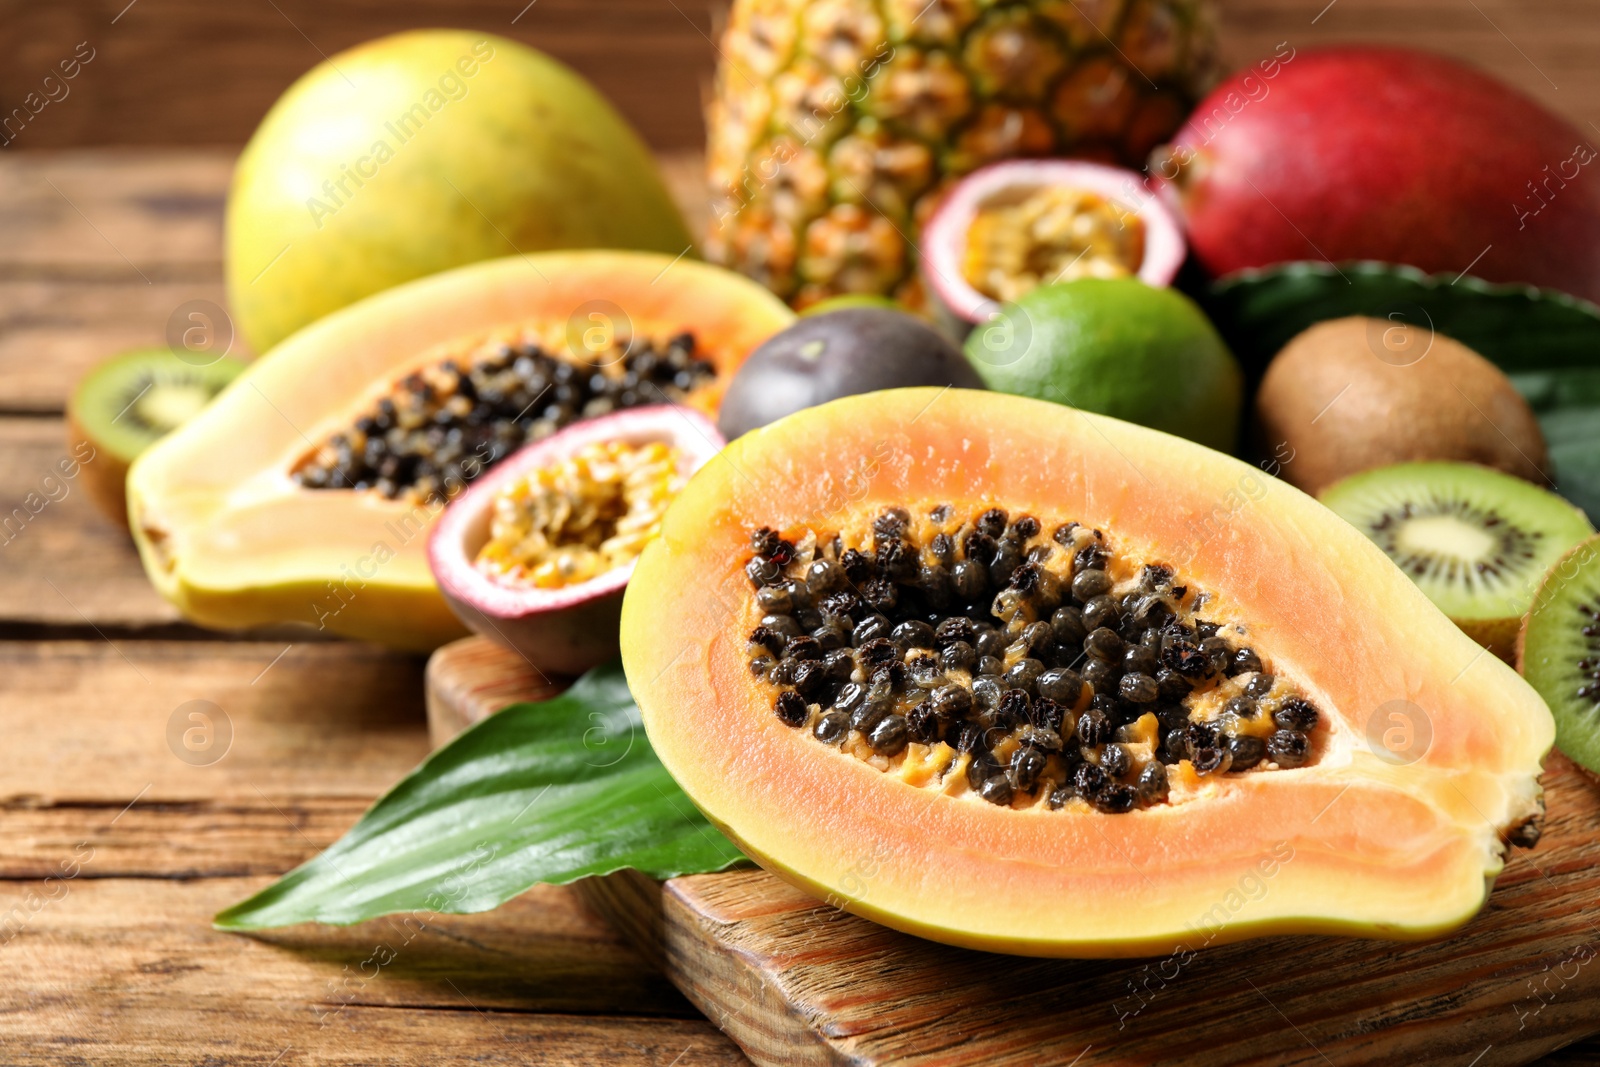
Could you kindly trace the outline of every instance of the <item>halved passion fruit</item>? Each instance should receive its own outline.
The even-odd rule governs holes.
[[[1467,921],[1480,907],[1509,845],[1536,841],[1543,800],[1538,777],[1554,732],[1549,710],[1524,681],[1458,631],[1374,545],[1308,496],[1220,453],[1153,431],[1023,398],[958,390],[906,389],[834,401],[745,435],[688,483],[636,567],[622,610],[623,663],[655,751],[695,802],[761,864],[833,903],[911,933],[976,948],[1042,955],[1135,956],[1271,933],[1340,933],[1399,938],[1430,937]]]
[[[656,535],[665,512],[691,474],[715,455],[724,442],[713,424],[692,408],[662,405],[625,411],[584,421],[522,449],[472,485],[446,510],[429,539],[429,561],[444,597],[459,618],[475,631],[516,650],[541,671],[572,676],[615,656],[623,592],[641,550]]]
[[[946,315],[968,326],[989,319],[1001,303],[1017,299],[1041,285],[1087,277],[1136,277],[1155,287],[1169,285],[1182,264],[1186,248],[1178,222],[1169,209],[1144,187],[1142,176],[1121,168],[1081,161],[1055,160],[1015,160],[992,165],[969,174],[948,193],[924,229],[922,267],[929,289]]]
[[[160,591],[197,622],[226,629],[288,621],[412,649],[427,650],[463,632],[429,573],[424,545],[435,517],[469,482],[526,443],[543,440],[571,423],[635,406],[681,404],[714,414],[727,381],[752,347],[793,320],[793,314],[757,284],[705,264],[645,253],[573,252],[511,257],[436,275],[366,299],[304,329],[260,359],[201,415],[142,455],[129,473],[130,519],[148,573]]]

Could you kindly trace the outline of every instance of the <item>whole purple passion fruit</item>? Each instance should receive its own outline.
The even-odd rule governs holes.
[[[985,386],[957,344],[937,329],[912,315],[887,308],[862,306],[807,316],[767,340],[752,352],[729,385],[720,409],[718,427],[729,440],[800,410],[846,396],[909,386],[949,386],[979,390]]]

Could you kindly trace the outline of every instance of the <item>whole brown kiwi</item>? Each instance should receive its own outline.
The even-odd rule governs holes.
[[[1540,484],[1549,484],[1547,446],[1532,410],[1499,369],[1465,345],[1428,329],[1382,319],[1351,317],[1318,323],[1293,338],[1270,363],[1256,398],[1255,440],[1262,454],[1275,460],[1275,472],[1310,494],[1347,475],[1393,463],[1422,460],[1455,460],[1482,464]]]

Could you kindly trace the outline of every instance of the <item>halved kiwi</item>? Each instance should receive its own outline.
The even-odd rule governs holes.
[[[1554,564],[1539,587],[1518,640],[1518,669],[1548,704],[1556,722],[1558,747],[1570,758],[1594,774],[1600,774],[1600,536],[1579,543]]]
[[[128,466],[145,448],[192,417],[242,371],[245,362],[225,357],[199,366],[163,347],[130,351],[99,364],[79,383],[68,403],[69,445],[83,463],[83,483],[99,509],[115,522],[126,524],[125,482]]]
[[[1558,496],[1521,479],[1471,463],[1421,462],[1392,465],[1350,476],[1324,489],[1318,498],[1381,547],[1442,611],[1475,640],[1508,661],[1513,658],[1518,629],[1542,577],[1569,548],[1595,532],[1583,512]]]

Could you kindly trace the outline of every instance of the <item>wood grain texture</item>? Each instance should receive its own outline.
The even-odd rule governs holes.
[[[277,803],[315,797],[374,799],[427,754],[420,660],[367,646],[337,643],[297,645],[248,642],[118,640],[0,642],[0,705],[7,758],[0,762],[0,798],[40,798],[54,804],[90,802],[123,806],[139,796],[141,804],[209,798]],[[197,754],[208,757],[224,746],[223,721],[231,725],[232,736],[220,758],[205,766],[180,759],[181,740],[169,742],[169,729],[192,726],[181,707],[196,700],[209,702],[217,726],[212,747]],[[0,856],[14,851],[0,836]]]
[[[94,852],[89,876],[181,879],[276,875],[300,863],[341,835],[377,796],[412,768],[429,750],[420,700],[421,662],[365,646],[119,640],[0,642],[0,725],[9,758],[0,763],[0,880],[28,880],[57,874],[81,843]],[[196,699],[211,703],[213,749],[186,749],[180,734],[195,724],[181,709]]]
[[[73,478],[64,478],[60,462],[68,457],[65,424],[60,418],[0,418],[0,524],[0,564],[6,567],[7,580],[0,582],[0,620],[13,624],[125,629],[170,624],[178,621],[178,613],[156,593],[146,578],[129,534],[97,512],[82,484],[82,470]]]
[[[1514,852],[1485,910],[1461,932],[1436,942],[1413,944],[1312,937],[1274,938],[1132,962],[1030,960],[951,948],[895,932],[837,910],[759,870],[683,877],[659,884],[632,871],[579,883],[579,890],[759,1064],[1134,1064],[1279,1065],[1302,1064],[1523,1064],[1600,1030],[1600,927],[1593,910],[1600,897],[1600,791],[1560,756],[1552,756],[1545,778],[1549,813],[1538,849]],[[519,673],[513,655],[474,637],[437,651],[429,667],[430,711],[437,731],[491,714],[508,695],[502,685]],[[460,697],[445,719],[435,710]]]
[[[58,876],[81,844],[94,851],[91,877],[152,879],[253,878],[276,876],[294,868],[340,837],[370,805],[369,797],[329,795],[253,795],[248,797],[152,796],[110,798],[79,793],[51,798],[33,794],[12,794],[0,799],[0,881],[26,881]]]
[[[298,929],[249,938],[209,930],[208,915],[262,881],[139,882],[82,878],[39,890],[56,896],[22,920],[0,918],[0,1061],[9,1064],[517,1064],[720,1065],[744,1062],[738,1051],[567,891],[533,893],[483,916],[422,916],[403,922],[377,921],[346,929]],[[0,885],[0,916],[25,891]]]
[[[211,1067],[269,1067],[300,1063],[329,1067],[424,1067],[525,1067],[530,1064],[564,1067],[713,1067],[747,1063],[735,1045],[704,1020],[637,1020],[622,1016],[523,1014],[483,1011],[459,997],[453,1004],[411,1004],[386,1009],[353,1004],[334,1014],[314,1003],[284,1004],[230,990],[213,1000],[175,1004],[157,995],[140,997],[113,989],[79,1001],[41,995],[49,1009],[13,1019],[6,1050],[8,1067],[57,1067],[68,1066],[168,1067],[181,1062]],[[65,1022],[68,1030],[49,1029]]]
[[[222,209],[232,165],[232,154],[214,151],[103,150],[62,153],[8,153],[0,170],[0,221],[6,226],[7,240],[0,245],[0,274],[10,279],[53,281],[66,277],[154,284],[157,280],[211,282],[219,278],[222,259]]]
[[[428,751],[420,660],[350,643],[294,646],[248,642],[118,640],[0,642],[0,732],[8,740],[0,771],[0,1063],[247,1064],[289,1063],[598,1063],[683,1065],[743,1062],[734,1046],[694,1012],[681,995],[567,887],[540,887],[485,915],[380,920],[347,928],[299,927],[247,936],[211,931],[208,918],[329,845]],[[223,758],[203,767],[179,760],[167,738],[173,711],[191,699],[210,700],[228,717],[234,736]]]
[[[516,653],[507,658],[507,650],[487,640],[465,638],[454,642],[429,659],[425,683],[425,695],[430,737],[435,747],[440,746],[482,717],[470,718],[476,709],[488,708],[495,709],[521,701],[548,699],[566,687],[565,681],[554,681]]]
[[[171,624],[113,529],[72,495],[49,506],[0,557],[0,627],[63,640],[0,642],[0,908],[0,1061],[10,1064],[608,1063],[687,1067],[744,1062],[733,1043],[691,1010],[629,944],[662,926],[668,903],[654,883],[606,883],[597,898],[627,917],[621,938],[584,909],[577,889],[538,888],[487,915],[434,920],[374,972],[374,948],[405,936],[384,920],[345,929],[297,928],[249,938],[210,931],[207,917],[327,845],[428,750],[419,661],[354,644],[138,640]],[[66,99],[43,110],[0,164],[0,413],[60,413],[70,387],[92,363],[126,346],[161,343],[172,310],[193,298],[221,302],[221,210],[234,154],[274,97],[324,53],[405,25],[462,24],[524,35],[590,75],[654,144],[693,148],[700,144],[699,95],[713,60],[708,33],[719,6],[676,0],[538,0],[537,4],[279,0],[277,4],[207,4],[197,0],[0,0],[0,113],[8,113],[79,40],[99,50]],[[1229,57],[1246,60],[1286,38],[1298,46],[1345,37],[1396,36],[1472,57],[1581,122],[1600,112],[1599,25],[1580,1],[1364,0],[1225,2]],[[14,506],[60,441],[58,421],[0,419],[0,506]],[[208,767],[182,762],[166,740],[173,712],[195,698],[215,702],[235,728],[228,754]],[[1213,996],[1196,1018],[1240,1010],[1235,975],[1195,970]],[[703,212],[698,160],[681,155],[666,167],[681,202]],[[1600,1065],[1600,1046],[1571,1049],[1550,1063]],[[1529,1028],[1548,1025],[1572,998],[1559,991]],[[37,151],[114,144],[164,145],[161,150]],[[46,576],[83,612],[48,604]],[[805,1062],[817,1046],[797,1040],[784,1061]],[[794,945],[793,966],[812,976],[806,944]],[[886,950],[868,961],[892,977],[894,957]],[[86,855],[76,878],[44,881]],[[1262,1029],[1284,1027],[1255,1006]],[[175,143],[224,147],[172,152]],[[1046,1017],[1074,1009],[1052,1000]]]
[[[246,993],[262,1002],[454,1007],[513,1012],[589,1013],[610,1012],[636,1017],[692,1018],[694,1010],[661,975],[643,966],[636,953],[570,890],[543,886],[491,912],[469,916],[418,913],[345,927],[305,926],[244,935],[210,929],[210,916],[269,879],[204,878],[147,885],[135,879],[94,877],[100,856],[87,854],[79,877],[33,888],[0,884],[0,937],[8,976],[24,989],[48,984],[50,971],[73,975],[78,993],[124,988],[141,1000],[156,993],[176,1003],[196,1004]],[[0,1048],[5,1044],[5,1020],[17,1005],[13,986],[0,987]]]
[[[135,348],[167,346],[167,326],[175,311],[200,300],[220,309],[226,305],[219,265],[207,281],[151,281],[87,277],[81,268],[66,269],[56,280],[0,280],[0,381],[5,383],[0,410],[9,413],[60,413],[73,387],[93,366],[115,354]],[[245,359],[249,350],[237,337],[231,353]]]
[[[700,101],[717,59],[714,41],[726,9],[725,0],[433,0],[397,4],[383,0],[279,0],[271,4],[217,4],[194,0],[66,0],[41,5],[9,0],[0,7],[0,106],[8,114],[83,41],[97,51],[58,103],[48,103],[13,138],[17,148],[123,144],[165,145],[242,144],[275,98],[298,76],[324,57],[378,35],[418,26],[457,25],[508,35],[544,49],[592,80],[655,148],[695,148],[702,140]],[[1405,0],[1219,0],[1225,61],[1251,63],[1285,39],[1298,48],[1347,40],[1403,41],[1468,58],[1583,125],[1600,114],[1600,72],[1592,58],[1600,44],[1600,22],[1584,0]]]

